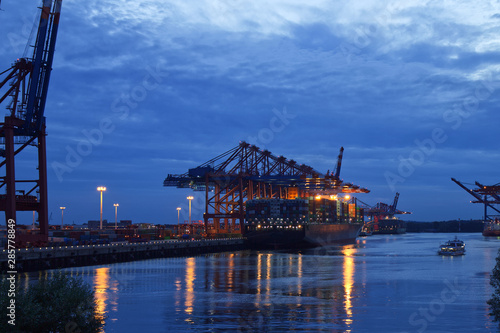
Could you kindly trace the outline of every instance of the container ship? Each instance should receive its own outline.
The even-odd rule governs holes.
[[[500,222],[498,218],[496,218],[486,223],[485,223],[484,227],[483,232],[482,231],[483,236],[491,236],[496,237],[500,236]]]
[[[270,248],[274,249],[314,247],[339,243],[354,243],[363,225],[363,209],[358,207],[355,203],[348,203],[341,199],[330,199],[319,196],[315,197],[288,199],[255,199],[246,201],[246,214],[244,230],[244,234],[250,247],[256,249]]]
[[[394,218],[379,219],[374,225],[373,234],[405,234],[406,232],[406,222],[397,218],[392,217]]]

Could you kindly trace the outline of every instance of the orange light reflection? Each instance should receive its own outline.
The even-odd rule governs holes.
[[[356,249],[344,249],[342,252],[344,256],[343,270],[343,274],[345,294],[345,299],[344,304],[347,317],[345,321],[346,325],[351,325],[353,321],[352,318],[353,314],[352,311],[352,291],[354,283],[354,278],[355,266],[353,254],[356,252]]]
[[[272,259],[272,255],[274,254],[269,253],[268,255],[267,253],[266,264],[266,297],[265,299],[267,303],[270,303],[271,291],[271,277]]]
[[[109,267],[104,267],[95,269],[94,282],[95,295],[97,304],[96,309],[96,316],[101,317],[99,318],[104,318],[106,311],[106,302],[108,299],[109,277]]]
[[[185,285],[186,283],[185,292],[185,303],[184,301],[185,310],[184,310],[186,314],[192,314],[193,310],[193,306],[195,297],[194,292],[194,282],[196,278],[195,270],[196,266],[195,258],[191,257],[186,259],[186,264]]]
[[[256,307],[260,307],[261,297],[262,269],[262,258],[263,254],[261,253],[259,253],[257,257],[257,284],[256,289],[257,287],[256,296],[256,302],[254,303]]]
[[[297,291],[298,295],[297,300],[297,306],[301,306],[300,299],[301,301],[302,291],[302,279],[303,273],[302,258],[302,254],[300,254],[298,255],[297,274],[298,279],[297,284],[298,282]]]

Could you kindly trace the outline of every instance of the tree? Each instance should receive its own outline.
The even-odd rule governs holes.
[[[496,258],[496,264],[492,272],[490,279],[490,284],[494,287],[494,292],[491,299],[487,301],[487,302],[490,307],[490,311],[489,315],[492,316],[495,322],[500,322],[500,249]]]
[[[97,314],[97,305],[94,292],[89,285],[85,284],[81,278],[74,278],[60,273],[46,280],[41,280],[25,289],[19,288],[20,280],[16,281],[17,289],[15,297],[15,327],[8,323],[9,317],[4,315],[0,323],[0,332],[28,332],[32,333],[67,332],[75,333],[90,332],[100,332],[104,325],[104,317]],[[13,298],[8,296],[9,282],[4,277],[1,282],[0,309],[6,309]]]

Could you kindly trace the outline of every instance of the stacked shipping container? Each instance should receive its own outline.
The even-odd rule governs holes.
[[[307,221],[308,205],[307,200],[301,199],[288,200],[286,199],[257,199],[255,200],[248,200],[246,203],[246,221],[268,221],[272,222],[277,221],[283,221],[298,222]]]
[[[302,222],[325,223],[343,223],[363,221],[363,210],[355,204],[349,204],[340,200],[316,199],[313,196],[306,199],[297,198],[292,200],[288,199],[262,199],[248,200],[246,203],[246,222]]]

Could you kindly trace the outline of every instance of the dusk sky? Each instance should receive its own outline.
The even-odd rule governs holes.
[[[156,223],[177,223],[177,206],[183,207],[181,219],[188,219],[186,196],[194,194],[193,219],[202,219],[204,193],[162,186],[167,174],[181,174],[234,147],[242,140],[322,171],[333,170],[340,147],[345,147],[341,179],[368,188],[371,192],[357,197],[372,206],[379,201],[391,203],[396,192],[400,192],[399,209],[414,212],[403,218],[420,221],[482,218],[482,205],[468,203],[473,198],[449,179],[453,177],[469,184],[477,181],[490,185],[498,183],[500,104],[500,1],[298,1],[178,0],[122,1],[108,0],[64,1],[46,109],[50,224],[60,224],[60,206],[65,206],[64,222],[78,224],[99,218],[99,185],[108,187],[104,195],[104,218],[114,222],[114,203],[119,203],[118,219]],[[41,1],[2,0],[0,15],[0,73],[23,54]],[[35,149],[16,158],[18,176],[36,168]],[[18,223],[31,224],[32,213],[18,213]]]

